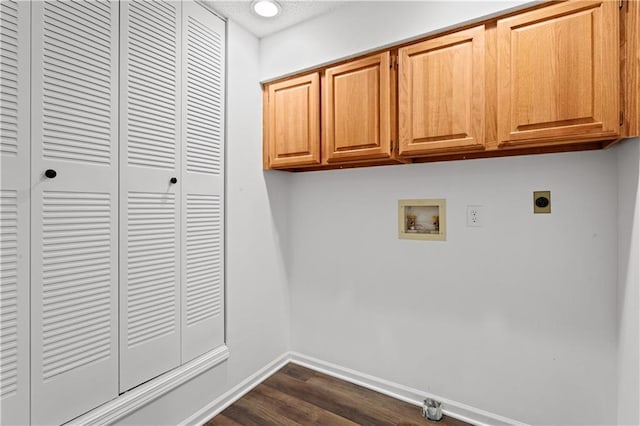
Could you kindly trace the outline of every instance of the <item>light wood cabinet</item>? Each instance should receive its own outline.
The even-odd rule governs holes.
[[[399,72],[398,76],[399,150],[399,155],[414,155],[435,153],[444,151],[482,149],[484,145],[485,100],[484,25],[458,32],[400,48],[398,52]]]
[[[278,83],[274,83],[267,86],[265,113],[265,134],[266,138],[267,162],[270,168],[282,168],[315,165],[320,164],[320,82],[319,73],[312,73]]]
[[[328,162],[377,159],[391,157],[391,83],[390,54],[389,51],[329,68],[325,72],[323,88],[323,157]]]
[[[264,85],[264,169],[311,170],[418,162],[440,161],[598,149],[605,148],[623,138],[638,136],[640,132],[640,68],[638,61],[640,1],[571,0],[560,2],[545,2],[442,34],[400,44],[347,61],[342,61]]]
[[[621,42],[621,103],[623,106],[623,127],[621,131],[623,137],[632,137],[640,134],[640,1],[625,0],[622,5],[620,22],[621,28],[620,34]]]
[[[497,26],[498,48],[498,133],[500,146],[539,146],[547,144],[580,142],[597,139],[614,138],[618,135],[620,107],[619,94],[620,64],[619,59],[619,25],[618,2],[606,1],[576,1],[557,4],[498,20]]]

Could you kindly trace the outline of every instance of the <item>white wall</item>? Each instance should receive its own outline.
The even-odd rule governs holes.
[[[520,0],[504,1],[355,1],[341,8],[275,34],[261,39],[261,79],[266,80],[331,61],[381,47],[468,21],[509,9],[522,7],[533,2]]]
[[[611,424],[616,419],[617,361],[618,184],[616,148],[608,151],[561,154],[295,174],[291,176],[288,258],[292,313],[292,350],[528,423],[537,424]],[[400,40],[509,7],[519,3],[451,2],[409,3],[385,2],[354,4],[261,40],[261,78],[267,79]],[[444,242],[418,242],[397,239],[397,202],[400,198],[447,198],[448,241]],[[552,215],[532,215],[533,190],[552,190]],[[466,205],[484,205],[486,227],[466,228]]]
[[[640,230],[640,189],[639,185],[640,167],[640,138],[622,142],[617,148],[619,184],[618,209],[619,246],[618,251],[618,318],[619,322],[618,335],[619,339],[618,368],[618,424],[635,425],[640,424],[640,314],[640,294],[639,290],[640,276],[639,270],[640,254],[639,246]]]
[[[617,193],[616,152],[609,151],[332,171],[294,175],[290,195],[290,284],[292,288],[292,347],[295,351],[530,424],[610,424],[615,417],[616,393],[616,349]],[[397,200],[408,198],[443,198],[447,199],[447,242],[420,242],[397,239]],[[552,215],[532,215],[533,190],[552,190]],[[484,228],[466,228],[466,205],[483,205],[486,224]]]
[[[263,175],[261,161],[261,93],[258,81],[258,40],[233,22],[228,23],[227,175],[227,213],[226,288],[227,332],[226,339],[231,355],[226,362],[191,381],[126,418],[120,423],[135,425],[175,425],[187,418],[258,370],[289,350],[289,299],[284,266],[287,208],[288,203],[287,176],[283,174]]]
[[[290,338],[293,350],[526,422],[537,424],[612,424],[617,413],[622,423],[638,423],[638,366],[638,141],[605,151],[295,174],[261,171],[261,123],[259,79],[271,78],[521,4],[517,2],[417,3],[357,3],[260,41],[234,23],[229,23],[227,237],[227,340],[231,353],[229,360],[123,420],[124,424],[177,424],[289,349]],[[396,239],[397,199],[418,197],[447,198],[448,242],[419,242]],[[543,217],[531,215],[531,191],[551,189],[553,214]],[[485,228],[465,227],[466,205],[484,205]]]

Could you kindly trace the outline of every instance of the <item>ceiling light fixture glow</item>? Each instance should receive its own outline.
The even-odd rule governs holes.
[[[251,5],[253,10],[257,15],[268,18],[273,17],[279,14],[281,10],[280,5],[276,2],[272,0],[256,0]]]

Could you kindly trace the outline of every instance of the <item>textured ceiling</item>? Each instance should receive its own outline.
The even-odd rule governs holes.
[[[220,14],[236,22],[260,38],[276,32],[319,15],[329,12],[349,2],[345,1],[309,0],[282,1],[278,0],[282,9],[280,14],[273,18],[265,18],[255,15],[251,9],[251,0],[245,0],[227,1],[211,0],[205,0],[209,5]]]

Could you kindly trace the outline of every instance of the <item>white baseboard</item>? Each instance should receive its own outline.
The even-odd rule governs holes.
[[[364,387],[420,407],[425,398],[431,398],[443,402],[443,414],[479,426],[495,425],[500,426],[509,425],[526,426],[522,422],[492,413],[435,395],[392,382],[370,375],[294,352],[289,352],[290,361],[300,365]]]
[[[277,358],[233,388],[182,422],[181,425],[195,425],[200,426],[239,399],[271,375],[290,362],[300,365],[361,386],[420,407],[425,398],[433,398],[443,403],[443,414],[479,426],[504,426],[508,425],[521,426],[527,426],[524,423],[438,396],[334,364],[295,352],[288,352]]]
[[[285,353],[268,364],[230,390],[219,397],[183,421],[180,425],[196,425],[201,426],[208,420],[218,414],[230,405],[239,399],[271,375],[283,367],[290,361],[290,357],[289,353]]]
[[[95,426],[108,425],[132,413],[152,401],[167,393],[225,360],[229,357],[229,349],[224,345],[145,383],[129,391],[91,411],[70,421],[70,425],[90,425]]]

